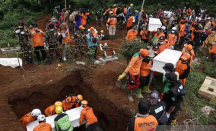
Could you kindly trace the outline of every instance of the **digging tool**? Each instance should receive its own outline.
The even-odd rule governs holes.
[[[118,79],[116,82],[116,87],[121,88],[122,84],[122,82]]]

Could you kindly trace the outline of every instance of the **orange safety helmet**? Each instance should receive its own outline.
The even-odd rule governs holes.
[[[191,56],[190,55],[189,53],[183,53],[183,56],[182,54],[181,59],[185,60],[189,60]]]
[[[82,100],[81,103],[82,106],[85,107],[89,104],[88,103],[86,100]]]
[[[83,100],[83,96],[79,94],[78,96],[77,94],[77,99],[78,101],[82,101]]]
[[[189,51],[191,51],[193,49],[192,45],[188,44],[189,45],[185,44],[184,47]]]
[[[141,48],[140,51],[141,56],[143,57],[147,57],[149,54],[148,50]]]
[[[81,30],[85,29],[86,28],[82,25],[80,25],[79,28]]]

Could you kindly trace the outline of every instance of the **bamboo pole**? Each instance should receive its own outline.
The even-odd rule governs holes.
[[[67,6],[66,5],[67,0],[65,0],[65,10]]]
[[[142,7],[141,5],[141,10],[139,16],[138,24],[137,29],[138,31],[140,20],[141,16],[141,12],[142,12],[145,0],[143,0]]]

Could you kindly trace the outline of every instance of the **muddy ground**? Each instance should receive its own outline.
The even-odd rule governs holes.
[[[93,107],[94,111],[100,122],[105,127],[107,131],[123,131],[125,130],[130,119],[136,114],[138,100],[134,95],[134,102],[129,102],[125,91],[116,87],[115,84],[117,78],[124,70],[126,66],[126,61],[122,60],[107,63],[103,65],[91,66],[79,66],[73,63],[63,63],[61,67],[57,67],[58,63],[56,61],[50,65],[24,65],[24,70],[17,68],[13,69],[9,67],[0,66],[1,73],[0,74],[0,85],[1,89],[0,96],[0,126],[2,131],[23,131],[25,130],[20,123],[18,119],[28,112],[35,108],[38,108],[44,111],[44,109],[58,100],[62,101],[67,94],[82,94],[85,99],[89,101],[89,105]],[[111,42],[107,40],[97,43],[108,43],[109,47],[108,52],[110,56],[113,49],[118,53],[120,47],[126,32],[125,30],[119,31],[117,30],[115,42]],[[49,15],[44,15],[37,20],[40,29],[44,29],[50,17]],[[99,31],[103,29],[108,37],[108,32],[105,26],[97,29]],[[180,118],[179,124],[182,124],[182,120],[186,118]],[[74,130],[77,131],[81,130],[81,128]],[[98,56],[103,55],[98,52]],[[74,39],[71,44],[74,45]],[[92,26],[88,24],[88,28]]]

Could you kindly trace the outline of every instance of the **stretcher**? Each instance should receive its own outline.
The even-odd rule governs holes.
[[[67,111],[65,113],[69,115],[69,119],[71,123],[71,124],[75,129],[75,127],[79,127],[79,125],[80,127],[79,122],[81,111],[84,108],[81,106]],[[47,117],[46,118],[46,123],[50,124],[52,128],[52,131],[56,131],[55,128],[54,120],[57,115],[56,113],[55,115],[54,115]],[[38,120],[35,121],[30,123],[26,126],[27,130],[28,131],[33,131],[34,128],[38,125],[39,125],[39,124]],[[86,120],[83,120],[85,121],[81,124],[85,124],[86,122]]]
[[[163,73],[164,75],[165,71],[163,68],[164,67],[166,63],[172,63],[174,66],[175,68],[178,61],[182,54],[182,53],[183,52],[174,50],[168,49],[166,49],[158,55],[153,59],[153,65],[151,69],[153,71],[157,71],[155,72]]]

